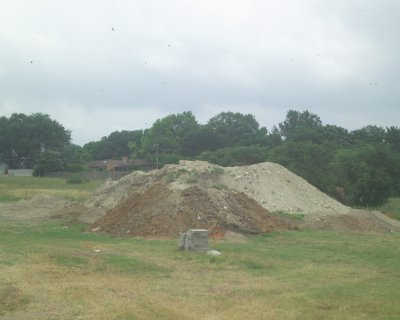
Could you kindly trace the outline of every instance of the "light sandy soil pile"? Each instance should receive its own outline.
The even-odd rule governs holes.
[[[230,188],[244,193],[253,198],[270,211],[281,211],[292,214],[318,214],[323,215],[342,214],[349,213],[350,209],[342,204],[323,193],[303,179],[280,165],[267,162],[244,167],[235,167],[225,168],[225,173],[222,177],[222,181]]]

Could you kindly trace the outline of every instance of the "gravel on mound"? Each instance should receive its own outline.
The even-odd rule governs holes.
[[[288,222],[273,215],[255,201],[244,194],[230,191],[202,188],[198,186],[192,186],[182,190],[175,190],[162,183],[155,183],[142,193],[132,193],[127,198],[92,225],[92,229],[116,235],[177,237],[179,233],[191,228],[205,228],[210,230],[211,234],[215,231],[219,232],[229,230],[244,233],[258,233],[276,230],[286,230],[296,228]]]

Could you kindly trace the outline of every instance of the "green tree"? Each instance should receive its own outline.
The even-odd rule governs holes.
[[[314,129],[322,126],[322,122],[318,116],[309,112],[310,111],[305,111],[301,112],[293,110],[289,110],[287,113],[286,118],[283,122],[279,123],[279,128],[280,134],[284,139],[289,139],[296,134],[299,130]]]
[[[332,193],[334,189],[333,176],[329,169],[329,165],[333,161],[335,154],[335,149],[331,143],[327,142],[323,144],[318,144],[308,141],[297,142],[287,141],[280,146],[271,150],[268,155],[268,161],[278,163],[292,171],[306,180],[321,190],[328,193]]]
[[[238,146],[222,148],[215,151],[206,151],[200,154],[197,158],[203,160],[216,164],[223,166],[238,166],[249,165],[259,163],[266,161],[267,156],[268,152],[268,148],[264,146],[254,145],[250,146]]]
[[[16,153],[18,159],[24,158],[23,162],[29,166],[33,164],[35,156],[42,148],[61,152],[65,144],[69,143],[71,139],[71,133],[56,121],[51,119],[49,115],[38,113],[27,115],[20,113],[14,113],[9,118],[3,117],[0,118],[0,131],[1,135],[0,142],[0,153],[4,156],[11,156]],[[13,161],[8,165],[15,166],[21,165],[21,161],[16,163]]]
[[[46,151],[41,153],[37,156],[35,160],[35,164],[34,175],[37,176],[42,176],[47,172],[51,172],[60,171],[64,169],[63,161],[61,159],[61,155],[59,152],[46,150],[48,151]]]
[[[184,141],[189,133],[198,129],[199,125],[194,115],[190,112],[184,112],[179,114],[172,114],[156,121],[150,129],[145,130],[143,139],[142,150],[142,155],[154,161],[155,161],[155,146],[157,146],[161,159],[168,153],[172,153],[179,156],[184,154]]]
[[[384,128],[378,126],[370,125],[369,125],[359,129],[351,132],[351,136],[355,144],[374,144],[374,145],[383,143],[385,140],[386,136],[386,132]]]
[[[400,156],[389,145],[381,144],[376,146],[371,144],[366,144],[348,149],[343,149],[338,151],[332,164],[332,169],[335,173],[336,180],[336,184],[344,187],[346,194],[347,200],[350,205],[365,206],[378,206],[384,204],[390,196],[394,195],[399,193],[400,165]]]
[[[386,128],[386,142],[393,146],[393,147],[396,152],[400,152],[400,128],[392,126],[393,127],[390,127]]]
[[[102,137],[100,141],[93,141],[88,143],[83,146],[83,150],[89,154],[90,158],[95,160],[114,159],[119,159],[124,156],[130,156],[132,153],[131,146],[134,145],[139,148],[140,148],[143,136],[143,131],[139,130],[131,131],[124,130],[122,131],[116,131],[107,136]]]
[[[182,154],[189,156],[195,156],[205,151],[214,151],[227,145],[228,144],[228,140],[226,136],[220,133],[213,130],[209,126],[202,125],[196,129],[189,131],[182,141]]]
[[[265,144],[267,132],[266,128],[260,128],[258,123],[253,115],[230,112],[222,112],[215,116],[208,121],[207,126],[213,131],[224,137],[225,144],[226,147],[231,146]]]
[[[83,171],[86,169],[86,164],[90,159],[90,157],[87,151],[82,148],[81,146],[73,144],[67,144],[66,146],[65,144],[63,151],[62,150],[61,156],[63,160],[65,169],[68,171],[72,172]]]

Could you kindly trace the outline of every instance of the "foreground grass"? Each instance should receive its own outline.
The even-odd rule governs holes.
[[[65,179],[37,177],[18,177],[0,176],[0,202],[17,201],[23,199],[30,199],[36,195],[46,193],[44,194],[52,195],[69,200],[81,200],[86,199],[95,188],[100,185],[101,182],[97,181],[91,181],[80,184],[67,184]]]
[[[114,238],[106,236],[81,232],[82,225],[63,225],[59,222],[29,222],[1,221],[0,230],[0,319],[397,319],[400,312],[399,298],[400,266],[400,235],[396,233],[367,235],[354,235],[312,231],[275,233],[253,238],[244,243],[213,242],[212,247],[223,252],[223,256],[215,257],[178,251],[175,241],[150,240]]]

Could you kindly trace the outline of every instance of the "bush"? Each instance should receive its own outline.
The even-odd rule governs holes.
[[[83,178],[78,175],[72,175],[68,177],[66,181],[67,184],[80,184],[84,182]]]

